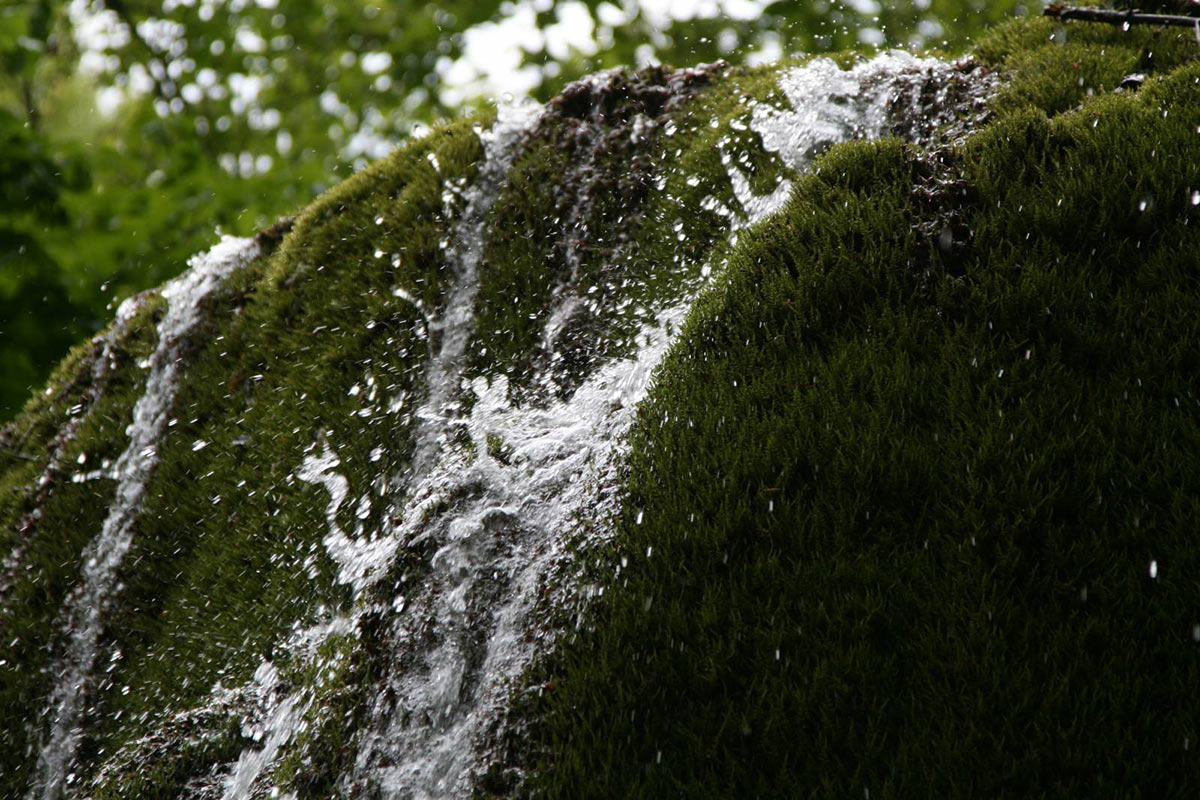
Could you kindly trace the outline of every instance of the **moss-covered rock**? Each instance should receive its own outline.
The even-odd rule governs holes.
[[[1200,63],[1192,34],[1027,20],[995,30],[967,60],[948,63],[905,56],[605,74],[574,86],[545,109],[510,109],[451,124],[405,146],[256,240],[223,243],[165,289],[130,301],[108,331],[78,348],[0,438],[0,797],[443,796],[661,797],[928,796],[1190,796],[1200,790],[1196,689],[1200,676],[1200,550],[1190,540],[1200,509],[1200,236]]]

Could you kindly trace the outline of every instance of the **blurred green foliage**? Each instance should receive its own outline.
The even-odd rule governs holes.
[[[718,59],[759,60],[783,53],[894,46],[956,48],[997,19],[1036,11],[1037,2],[958,0],[772,2],[743,0],[693,4],[689,19],[674,19],[639,3],[470,0],[375,3],[356,0],[8,0],[0,8],[0,420],[10,417],[74,339],[96,330],[111,314],[112,302],[181,272],[189,256],[212,243],[216,229],[244,235],[301,206],[424,124],[474,103],[475,84],[445,92],[447,77],[481,31],[512,31],[514,20],[528,19],[538,30],[522,34],[525,76],[543,100],[572,79],[600,68],[660,61],[681,66]],[[591,22],[596,47],[570,48],[559,22],[569,16]]]

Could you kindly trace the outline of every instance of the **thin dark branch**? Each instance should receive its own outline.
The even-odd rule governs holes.
[[[1117,25],[1145,25],[1178,26],[1196,29],[1200,24],[1200,17],[1145,13],[1134,10],[1127,11],[1087,7],[1081,8],[1073,7],[1060,3],[1053,3],[1044,9],[1043,15],[1064,20],[1077,20],[1107,23]]]

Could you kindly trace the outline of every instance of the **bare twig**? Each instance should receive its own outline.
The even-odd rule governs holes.
[[[1194,30],[1198,43],[1200,43],[1200,17],[1143,13],[1136,10],[1125,11],[1087,7],[1083,8],[1072,7],[1061,3],[1052,3],[1044,9],[1043,15],[1064,20],[1071,19],[1120,25],[1127,30],[1130,25],[1152,25],[1190,27]]]
[[[1158,14],[1141,12],[1135,9],[1127,10],[1119,10],[1090,7],[1074,7],[1061,3],[1052,3],[1043,10],[1043,16],[1053,17],[1065,20],[1072,19],[1122,25],[1156,25],[1193,27],[1200,21],[1200,17],[1181,15]]]

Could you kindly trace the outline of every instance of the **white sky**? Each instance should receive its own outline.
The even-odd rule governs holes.
[[[595,54],[604,43],[606,29],[621,25],[638,13],[655,29],[667,28],[672,21],[723,16],[731,19],[748,20],[758,18],[771,0],[623,0],[621,5],[609,2],[599,5],[595,20],[582,2],[571,0],[553,5],[547,0],[520,0],[503,8],[500,21],[483,23],[465,31],[463,55],[455,61],[444,57],[436,67],[442,81],[441,98],[447,105],[456,105],[472,97],[525,96],[542,81],[542,74],[536,66],[521,66],[523,52],[539,52],[544,48],[552,58],[562,60],[574,51],[586,56]],[[535,24],[536,12],[555,8],[557,22],[539,32]]]

